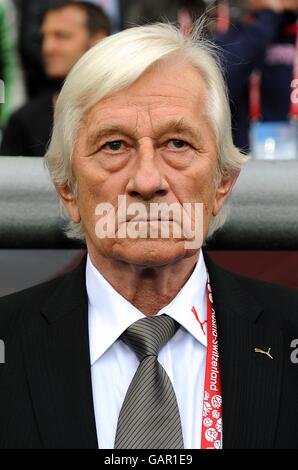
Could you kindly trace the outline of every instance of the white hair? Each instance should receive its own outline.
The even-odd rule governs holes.
[[[203,36],[203,21],[199,21],[193,29],[191,36],[186,39],[175,25],[163,23],[134,27],[104,39],[91,48],[76,64],[67,77],[56,104],[52,137],[46,156],[46,162],[53,182],[57,185],[68,185],[75,194],[76,190],[75,179],[72,170],[72,156],[82,120],[87,113],[104,97],[130,86],[151,66],[157,62],[178,54],[199,71],[207,86],[208,92],[207,112],[216,140],[218,151],[218,172],[215,184],[219,182],[221,177],[234,171],[238,171],[247,159],[234,145],[232,139],[231,116],[226,88],[217,56],[216,47]],[[71,238],[85,240],[83,223],[74,224],[71,220],[66,230],[67,235]],[[224,224],[227,215],[226,206],[210,222],[208,237]]]

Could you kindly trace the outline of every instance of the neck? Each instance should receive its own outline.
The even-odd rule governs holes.
[[[165,266],[144,266],[134,265],[127,262],[102,257],[102,256],[89,250],[89,255],[93,265],[105,278],[117,292],[144,314],[148,316],[154,315],[173,300],[179,292],[190,276],[199,258],[199,252],[190,257],[177,260],[172,263]]]

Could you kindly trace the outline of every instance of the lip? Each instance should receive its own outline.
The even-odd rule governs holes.
[[[171,219],[146,219],[136,218],[132,217],[132,218],[126,220],[126,222],[131,222],[131,221],[140,223],[141,222],[147,222],[145,223],[154,222],[172,222],[175,220]]]
[[[56,56],[54,57],[46,57],[45,60],[47,62],[56,62],[61,60],[61,57]]]

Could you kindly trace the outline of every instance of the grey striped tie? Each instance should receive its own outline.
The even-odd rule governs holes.
[[[167,373],[158,361],[157,356],[164,344],[172,338],[179,326],[172,318],[164,315],[156,317],[146,317],[134,323],[124,332],[121,338],[137,355],[140,363],[127,392],[119,415],[114,449],[183,449],[183,441],[179,411],[174,390]]]

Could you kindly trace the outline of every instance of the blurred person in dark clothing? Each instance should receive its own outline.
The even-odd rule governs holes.
[[[110,23],[107,16],[100,7],[84,2],[72,1],[53,8],[46,13],[42,23],[42,49],[45,69],[48,77],[56,80],[57,84],[56,91],[45,92],[24,106],[13,115],[9,121],[4,133],[0,151],[0,155],[17,156],[21,155],[28,156],[43,156],[50,138],[53,120],[53,111],[59,89],[68,72],[81,56],[97,41],[107,36],[110,32]]]
[[[44,71],[41,47],[40,27],[42,22],[42,19],[46,11],[64,2],[64,0],[14,0],[18,8],[20,28],[19,48],[26,81],[27,93],[30,99],[56,85],[46,76]],[[125,27],[129,27],[133,24],[139,24],[140,22],[155,21],[165,16],[170,20],[174,21],[176,17],[178,0],[144,0],[140,1],[132,0],[86,0],[89,2],[101,6],[112,22],[113,32]]]
[[[231,25],[226,32],[217,32],[211,35],[214,42],[221,47],[222,64],[224,69],[228,87],[233,118],[233,134],[235,145],[242,150],[246,152],[250,150],[249,134],[251,114],[258,114],[254,117],[267,122],[289,121],[291,102],[291,84],[294,77],[293,65],[297,52],[295,44],[298,31],[296,25],[297,20],[298,0],[247,0],[247,6],[251,13],[235,25]],[[187,30],[187,21],[194,20],[205,10],[205,14],[212,16],[216,11],[215,7],[225,2],[215,1],[193,0],[181,0],[181,4],[189,14],[188,19],[184,17],[184,24],[182,28]],[[257,69],[262,80],[258,83],[260,99],[259,111],[251,109],[250,95],[252,92],[251,75]]]
[[[14,0],[18,10],[19,24],[19,42],[18,47],[23,69],[27,95],[29,99],[32,99],[45,91],[55,87],[55,83],[46,75],[43,64],[43,60],[41,46],[41,37],[40,30],[43,18],[47,10],[66,2],[62,0]]]
[[[223,61],[230,95],[234,125],[234,139],[236,146],[245,151],[250,149],[249,137],[250,119],[252,113],[256,113],[255,117],[267,122],[273,122],[288,121],[291,107],[291,84],[294,77],[294,63],[297,52],[296,47],[297,27],[296,27],[298,4],[298,0],[249,0],[251,15],[240,24],[231,28],[226,34],[218,34],[215,40],[223,49],[224,53]],[[260,72],[261,81],[258,85],[260,96],[259,110],[250,109],[251,75],[256,68]]]

